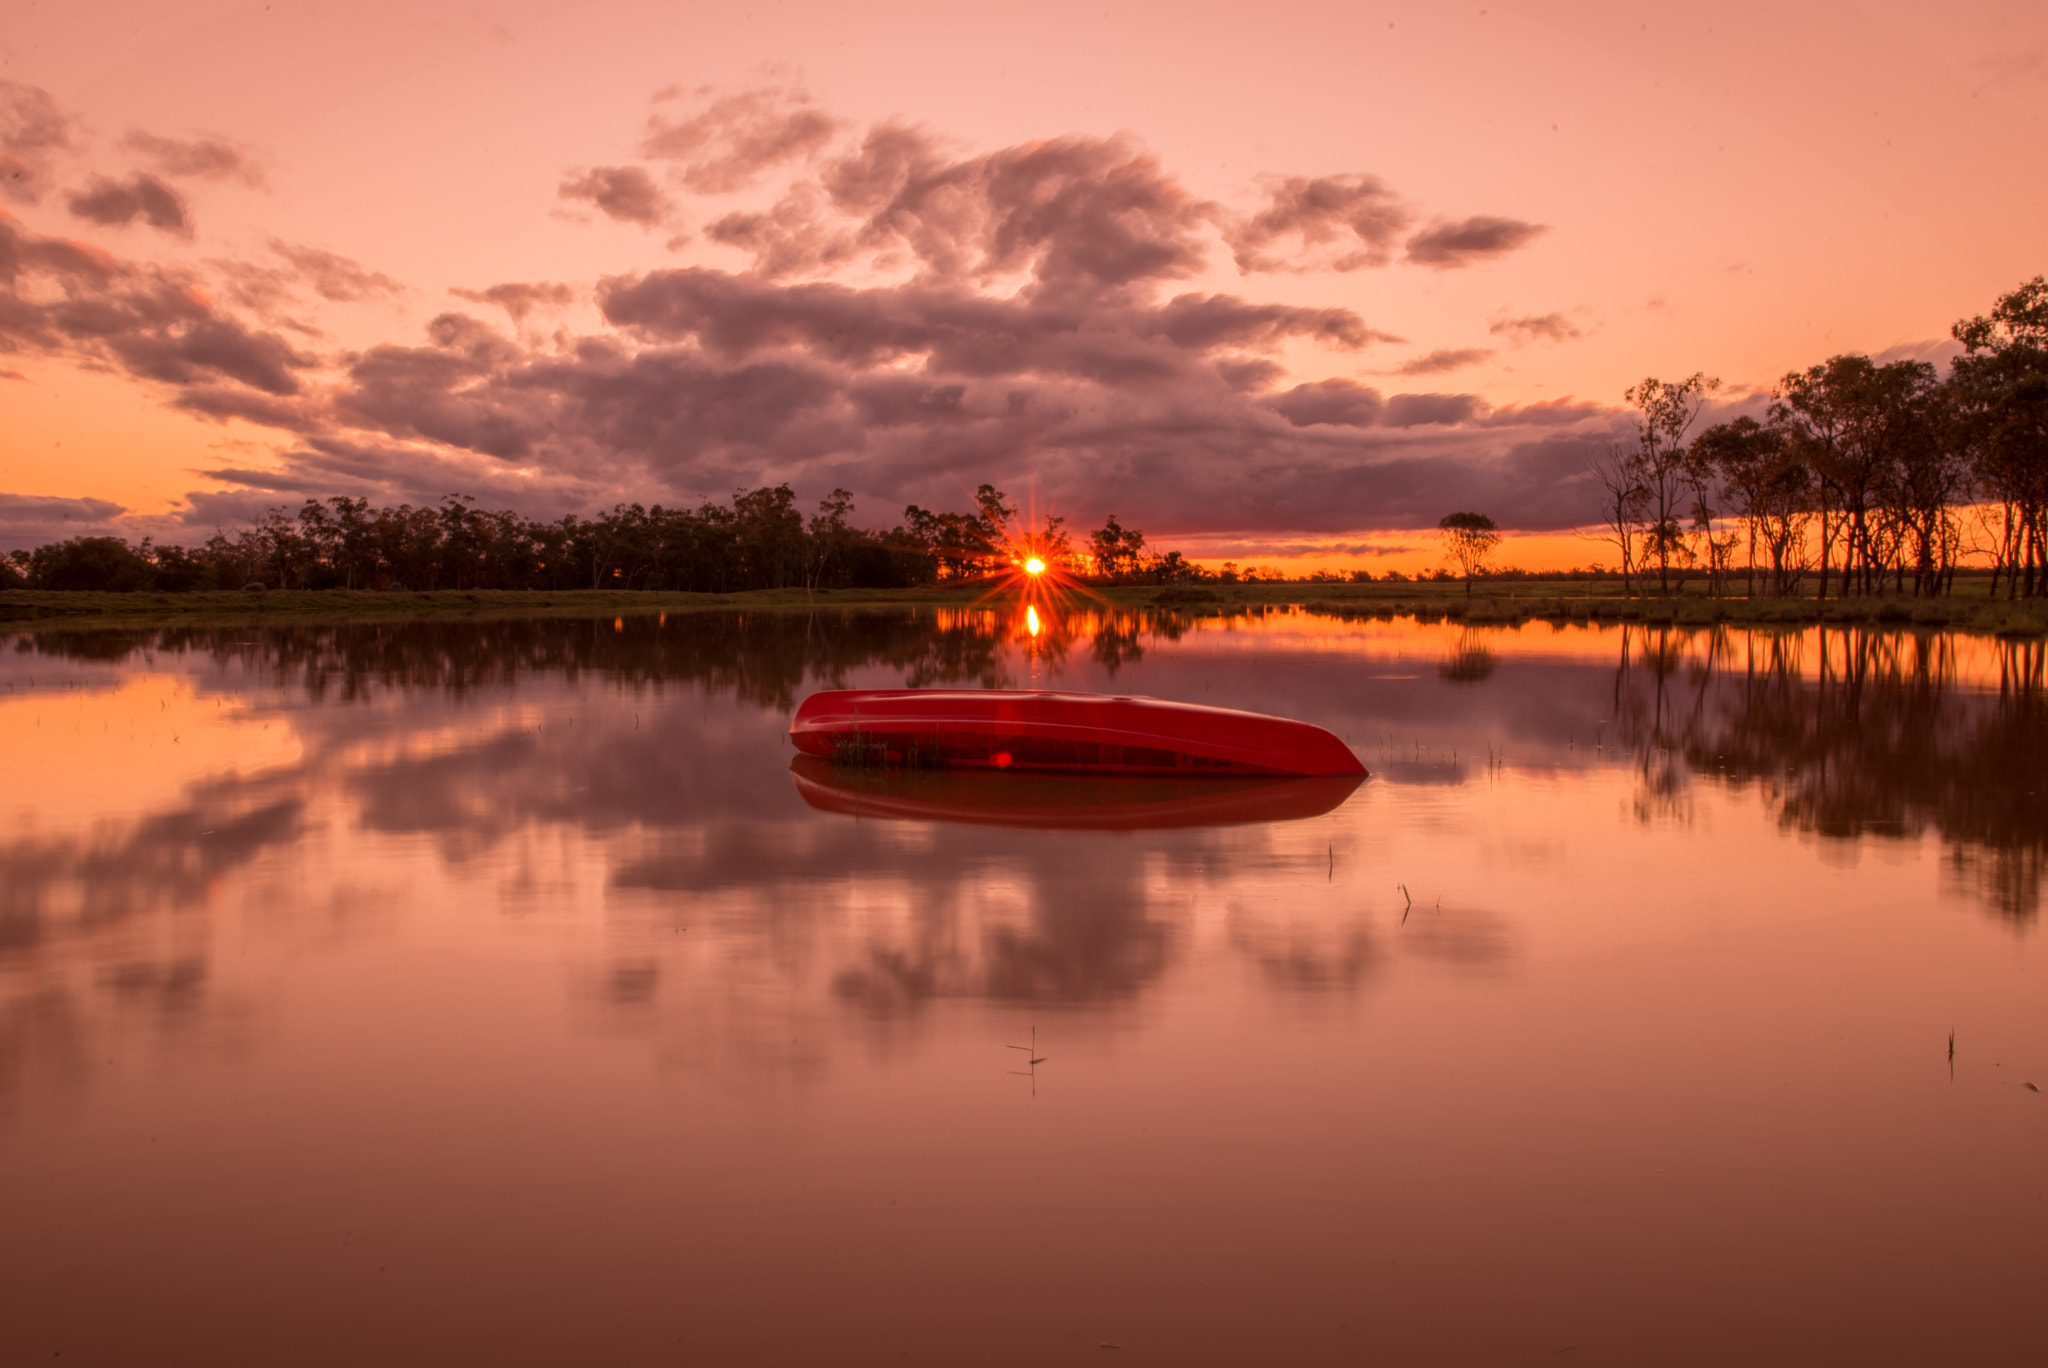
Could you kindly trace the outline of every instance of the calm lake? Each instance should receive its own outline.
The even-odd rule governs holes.
[[[1030,629],[1008,611],[922,611],[19,635],[0,648],[0,1361],[130,1364],[2023,1363],[2048,1352],[2048,984],[2039,961],[2048,836],[2048,704],[2042,643],[1857,630],[1496,629],[1310,616],[1069,615]],[[1116,791],[1074,780],[1015,796],[945,775],[793,774],[787,717],[813,688],[943,685],[1096,689],[1252,709],[1317,722],[1351,743],[1373,775],[1332,792]]]

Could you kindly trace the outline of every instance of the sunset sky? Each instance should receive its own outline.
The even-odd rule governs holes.
[[[456,490],[536,516],[698,500],[787,480],[805,506],[844,485],[864,526],[893,525],[907,502],[959,508],[984,480],[1085,530],[1112,510],[1163,549],[1284,564],[1422,565],[1441,514],[1473,507],[1521,533],[1503,559],[1535,567],[1599,561],[1583,466],[1626,430],[1621,391],[1646,375],[1717,374],[1740,406],[1784,372],[1846,350],[1943,359],[1949,325],[2048,267],[2048,21],[2039,5],[1314,5],[803,3],[152,3],[16,0],[0,40],[0,550],[100,530],[188,543],[311,496],[431,503]]]

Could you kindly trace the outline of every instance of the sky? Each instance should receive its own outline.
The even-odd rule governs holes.
[[[430,504],[455,491],[538,517],[710,499],[786,480],[806,507],[844,486],[863,526],[893,526],[905,504],[963,509],[981,482],[1085,531],[1108,515],[1203,560],[1412,569],[1436,562],[1436,519],[1472,508],[1514,532],[1501,559],[1541,569],[1601,560],[1585,463],[1630,433],[1622,392],[1645,376],[1721,378],[1719,415],[1759,405],[1776,377],[1844,351],[1944,359],[1949,327],[2048,267],[2048,181],[2040,173],[2048,83],[2048,20],[2037,5],[1321,5],[803,3],[205,3],[17,0],[0,35],[0,549],[99,531],[191,543],[312,496]]]

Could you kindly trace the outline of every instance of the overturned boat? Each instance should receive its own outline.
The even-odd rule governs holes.
[[[1294,821],[1323,815],[1341,806],[1365,779],[1362,774],[1314,777],[1193,777],[1067,772],[1007,774],[992,770],[935,770],[836,765],[820,756],[798,755],[790,770],[798,795],[813,809],[864,819],[930,822],[1066,831],[1140,831]]]
[[[788,733],[799,752],[842,764],[934,769],[1057,771],[1188,777],[1365,776],[1366,768],[1338,737],[1311,724],[1249,712],[1134,696],[1053,691],[1049,690],[827,690],[808,697],[796,712]]]

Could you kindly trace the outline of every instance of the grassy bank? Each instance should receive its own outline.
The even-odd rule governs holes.
[[[1534,620],[1671,623],[1676,625],[1858,623],[2019,635],[2048,634],[2048,602],[2010,603],[1965,583],[1956,596],[1933,599],[1878,597],[1845,599],[1704,597],[1624,598],[1614,582],[1520,581],[1477,585],[1469,599],[1462,585],[1431,583],[1311,584],[1268,583],[1191,588],[1116,586],[1085,591],[1098,606],[1129,609],[1169,607],[1196,614],[1291,605],[1332,618],[1416,616],[1494,625]],[[281,624],[313,622],[552,617],[594,617],[732,610],[792,612],[903,607],[964,607],[1013,603],[1016,596],[974,584],[906,590],[758,591],[728,595],[651,591],[223,591],[180,594],[0,591],[0,629]]]

